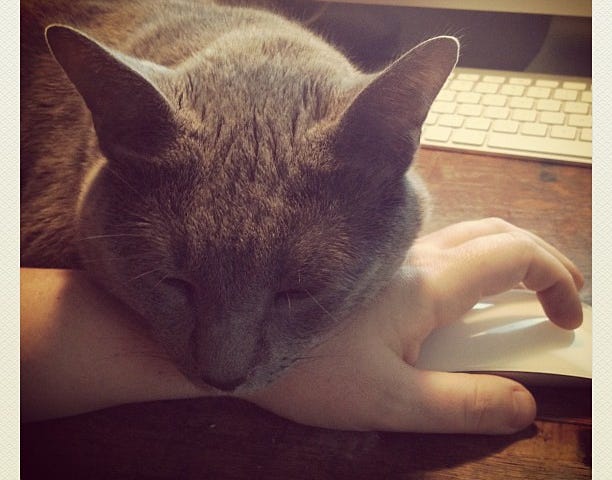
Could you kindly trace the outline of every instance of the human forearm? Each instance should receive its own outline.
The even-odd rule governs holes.
[[[510,433],[530,425],[536,414],[535,400],[525,388],[514,381],[492,375],[475,375],[418,370],[414,365],[422,343],[432,331],[459,319],[484,295],[500,293],[520,283],[538,292],[538,297],[551,321],[566,329],[578,328],[583,318],[578,292],[583,282],[582,275],[568,258],[537,236],[497,219],[489,219],[453,225],[416,240],[404,265],[375,300],[357,312],[291,368],[271,384],[258,391],[233,394],[294,421],[327,428],[443,432]],[[68,415],[130,402],[211,395],[212,391],[198,390],[179,373],[157,345],[146,339],[132,323],[137,317],[87,281],[82,273],[72,271],[22,270],[22,412],[24,420]]]
[[[135,315],[120,305],[111,297],[89,282],[83,273],[77,271],[40,269],[21,269],[21,414],[24,421],[71,415],[130,402],[201,396],[213,393],[199,389],[186,380],[165,356],[159,347],[144,336],[134,324]]]

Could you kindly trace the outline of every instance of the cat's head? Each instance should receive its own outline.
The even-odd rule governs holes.
[[[189,378],[224,390],[257,388],[270,381],[334,326],[380,290],[400,264],[421,223],[424,209],[420,187],[406,174],[418,146],[421,128],[432,102],[457,60],[457,40],[442,36],[419,45],[377,75],[362,75],[334,50],[320,42],[314,47],[328,49],[320,55],[297,42],[283,39],[283,48],[303,49],[302,56],[265,57],[264,47],[245,56],[234,40],[220,55],[212,48],[171,69],[135,59],[105,47],[75,29],[53,25],[45,32],[52,51],[90,110],[103,157],[84,182],[88,185],[79,202],[80,228],[78,242],[84,266],[108,288],[140,314],[148,330]]]

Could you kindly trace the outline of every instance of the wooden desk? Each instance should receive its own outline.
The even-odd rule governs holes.
[[[396,479],[412,478],[505,479],[591,479],[591,389],[538,388],[533,390],[539,404],[539,415],[534,425],[522,432],[508,436],[443,435],[341,432],[307,427],[290,422],[242,401],[222,399],[183,400],[130,405],[65,419],[25,425],[22,429],[22,478],[129,479],[143,478],[168,479]],[[429,185],[435,201],[435,208],[427,232],[461,220],[498,216],[537,233],[569,255],[584,272],[586,279],[583,299],[591,300],[591,169],[427,150],[422,150],[417,167]]]

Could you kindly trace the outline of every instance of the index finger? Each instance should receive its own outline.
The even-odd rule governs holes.
[[[572,273],[563,262],[528,236],[509,232],[475,238],[445,252],[444,263],[428,276],[433,295],[436,324],[442,325],[459,318],[483,297],[501,293],[514,287],[521,282],[528,288],[536,291],[546,314],[555,324],[567,329],[577,328],[582,323],[582,307]]]
[[[476,238],[494,234],[509,233],[528,236],[528,237],[557,258],[571,274],[578,290],[584,285],[584,278],[579,270],[574,263],[555,247],[530,231],[520,228],[500,218],[494,217],[488,218],[470,221],[465,221],[447,226],[439,230],[420,237],[415,243],[425,243],[443,249],[453,248]]]

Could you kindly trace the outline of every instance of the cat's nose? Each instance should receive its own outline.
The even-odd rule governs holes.
[[[223,391],[230,392],[245,382],[245,377],[236,378],[232,379],[217,379],[205,375],[200,378],[205,382],[205,383],[218,389]]]
[[[252,370],[266,361],[267,347],[263,338],[263,329],[261,320],[262,316],[259,307],[251,304],[235,306],[231,309],[219,310],[210,315],[213,319],[207,318],[195,324],[190,340],[191,346],[193,371],[199,380],[204,382],[223,391],[232,391],[246,382]]]

